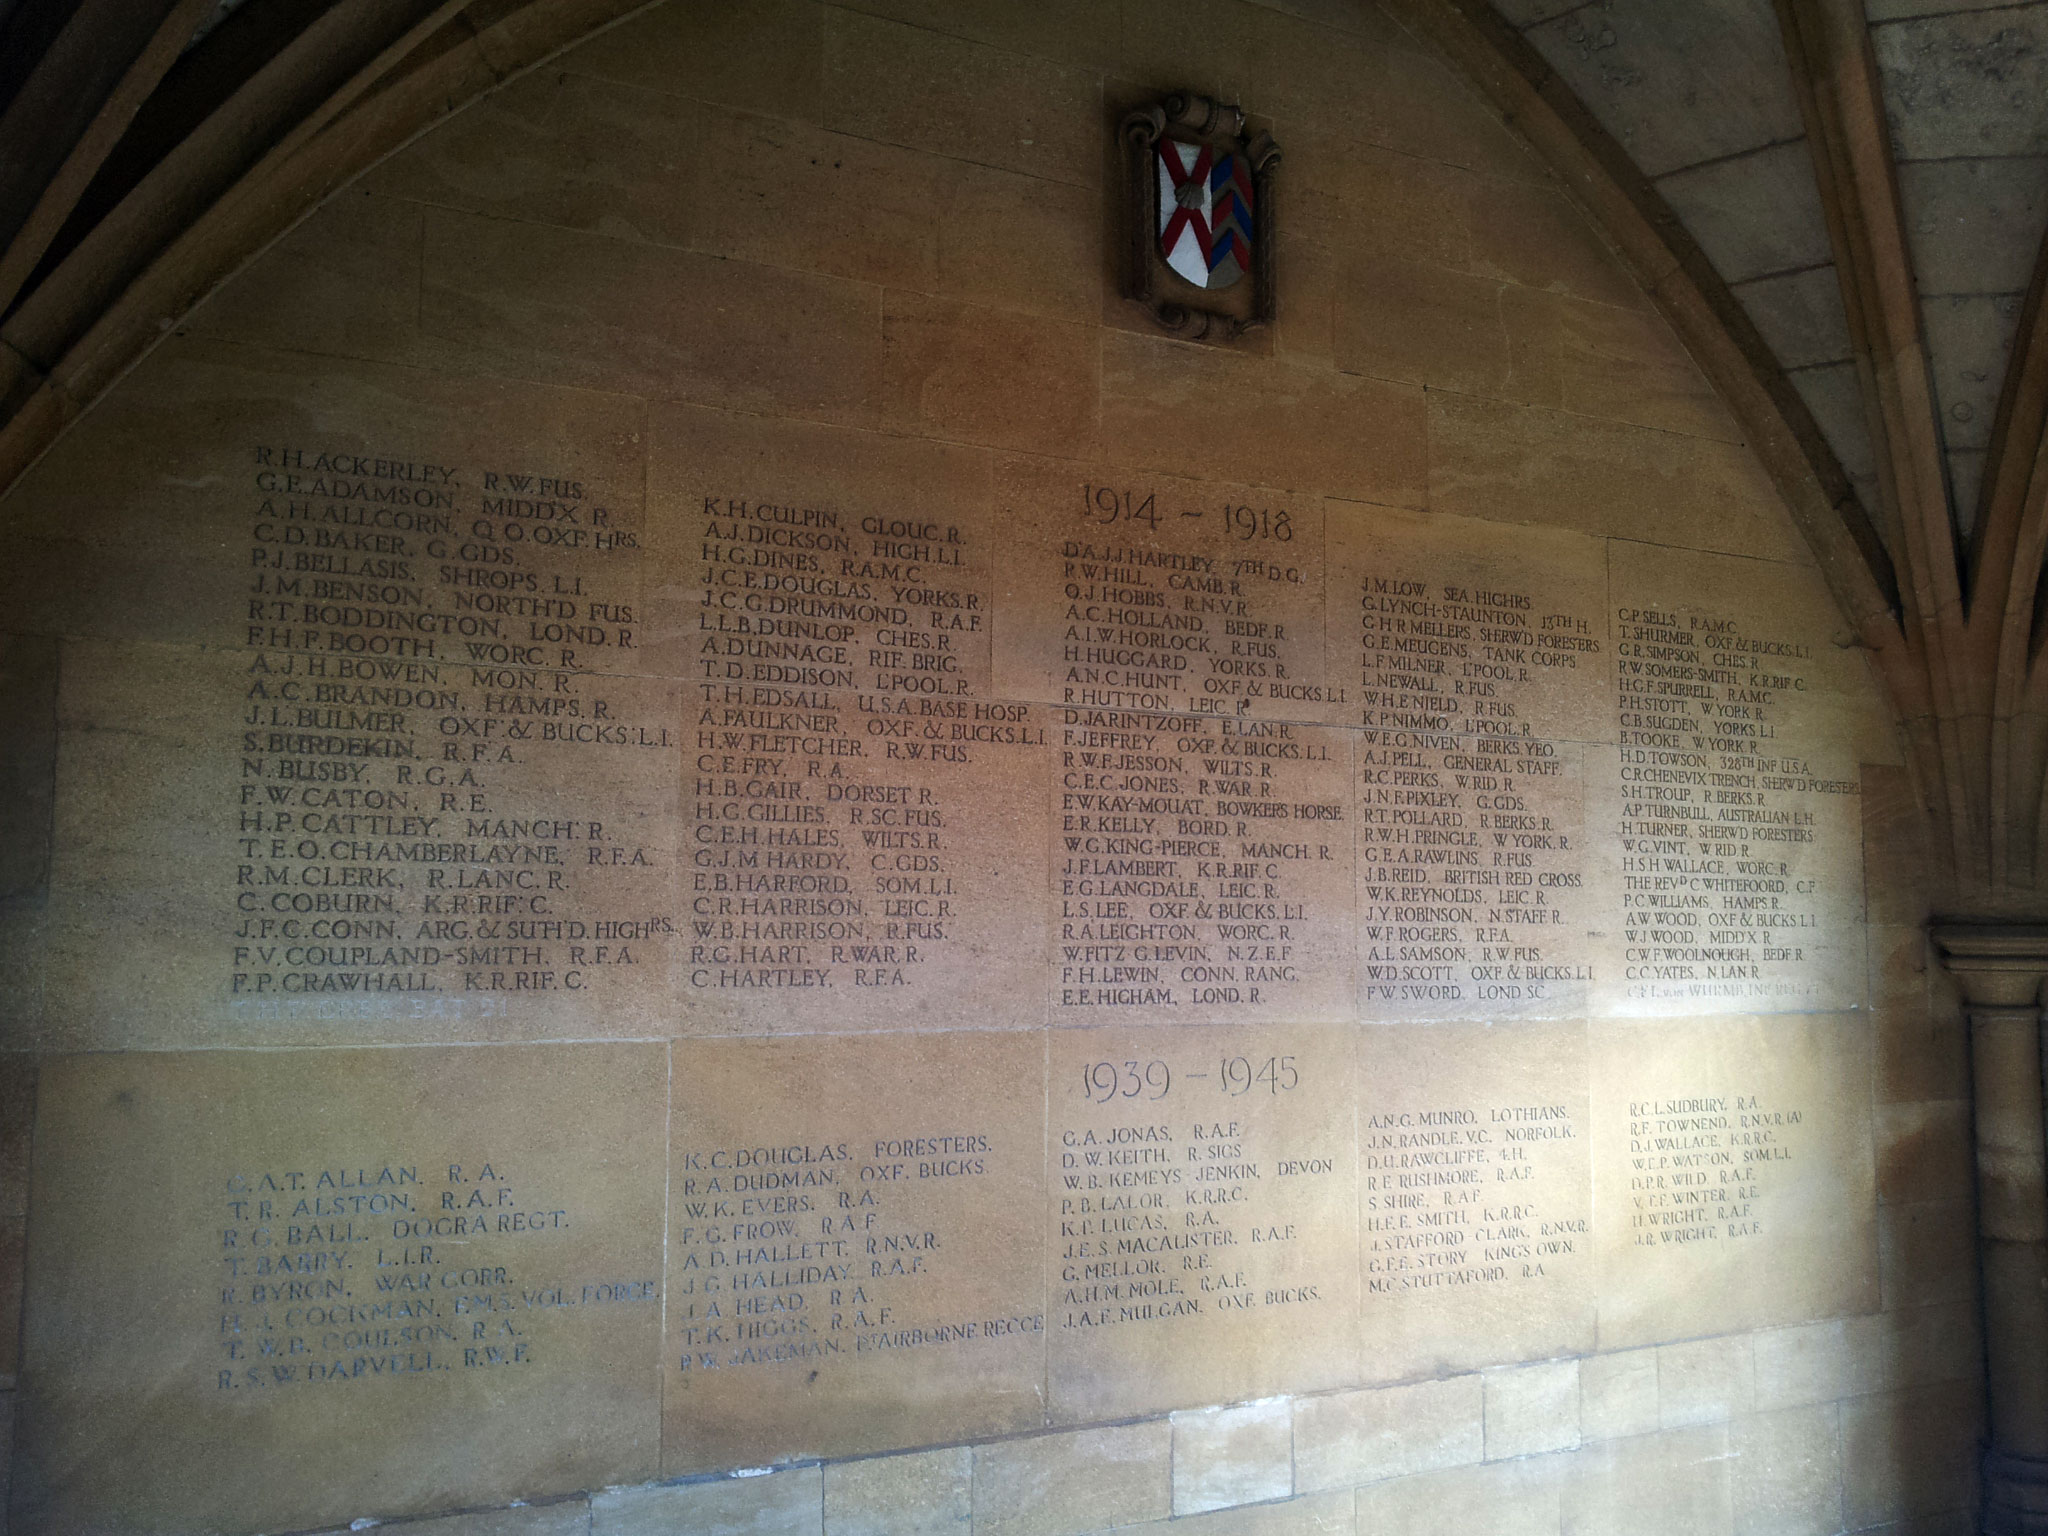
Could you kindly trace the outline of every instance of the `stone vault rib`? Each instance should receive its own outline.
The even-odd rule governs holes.
[[[265,6],[246,6],[194,47],[178,68],[189,73],[220,65],[226,77],[202,83],[211,107],[171,142],[111,145],[111,153],[141,159],[130,181],[84,230],[51,223],[70,242],[32,275],[0,327],[0,489],[13,482],[77,417],[203,297],[347,182],[434,123],[571,44],[647,6],[647,0],[339,0],[312,8],[294,34],[274,48],[235,49],[237,27],[265,25]],[[79,176],[79,195],[92,188],[90,176]]]

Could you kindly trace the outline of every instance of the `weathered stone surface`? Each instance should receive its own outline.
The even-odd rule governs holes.
[[[1574,283],[1570,270],[1560,276],[1538,253],[1519,266],[1506,249],[1487,248],[1466,261],[1424,262],[1407,252],[1360,251],[1345,262],[1336,307],[1336,362],[1348,372],[1477,395],[1588,412],[1665,428],[1732,440],[1735,428],[1662,324],[1593,284]],[[1526,274],[1564,289],[1593,287],[1601,302],[1501,279]],[[1482,213],[1475,217],[1473,238],[1492,227]]]
[[[415,1523],[412,1528],[423,1536],[589,1536],[591,1529],[590,1505],[580,1497],[538,1506],[474,1512]]]
[[[1975,1211],[1969,1201],[1952,1199],[1884,1207],[1878,1218],[1883,1295],[1888,1306],[1910,1308],[1965,1301],[1977,1287],[1979,1275],[1968,1249]]]
[[[1661,317],[1642,310],[1511,287],[1502,292],[1502,306],[1517,376],[1555,379],[1555,403],[1567,411],[1727,442],[1740,441],[1741,432]]]
[[[1804,563],[1811,558],[1785,522],[1764,515],[1756,499],[1767,484],[1753,458],[1738,447],[1556,411],[1433,392],[1428,397],[1430,454],[1428,504],[1431,510],[1511,524],[1546,525],[1624,539],[1640,539]]]
[[[1973,1153],[1970,1105],[1962,1101],[1940,1101],[1898,1105],[1879,1105],[1873,1113],[1880,1201],[1889,1205],[1941,1199],[1972,1179]]]
[[[1560,1500],[1565,1530],[1614,1536],[1650,1530],[1685,1536],[1718,1536],[1732,1527],[1728,1433],[1722,1426],[1666,1432],[1589,1447],[1576,1458]]]
[[[1925,15],[1872,28],[1872,47],[1886,90],[1887,116],[1897,154],[1904,160],[2048,154],[2048,128],[2037,108],[2044,86],[2044,58],[2048,58],[2048,26],[2032,7],[1957,15]]]
[[[1120,41],[1126,57],[1138,67],[1126,70],[1134,84],[1162,92],[1193,88],[1222,101],[1244,101],[1256,90],[1253,77],[1260,63],[1260,17],[1240,5],[1197,0],[1187,11],[1143,6],[1123,13]]]
[[[1285,1501],[1240,1507],[1121,1528],[1134,1536],[1350,1536],[1357,1531],[1352,1490],[1305,1495]]]
[[[1483,1400],[1480,1378],[1474,1374],[1451,1379],[1369,1391],[1335,1393],[1306,1400],[1297,1406],[1295,1434],[1296,1486],[1308,1492],[1482,1461],[1484,1453]]]
[[[1373,1026],[1360,1039],[1361,1238],[1367,1374],[1381,1380],[1440,1374],[1505,1361],[1579,1354],[1592,1347],[1595,1282],[1594,1228],[1589,1150],[1595,1132],[1585,1096],[1587,1038],[1583,1023],[1536,1024],[1418,1024]]]
[[[657,6],[578,45],[561,63],[569,71],[756,113],[805,122],[822,119],[822,67],[825,7],[812,0],[742,0],[715,6]]]
[[[1189,1515],[1236,1505],[1262,1503],[1290,1496],[1293,1486],[1292,1447],[1292,1405],[1282,1398],[1230,1408],[1187,1411],[1173,1415],[1174,1507],[1177,1515]]]
[[[1546,1452],[1576,1449],[1580,1442],[1580,1379],[1577,1359],[1498,1368],[1483,1374],[1486,1454],[1489,1461],[1508,1460]]]
[[[824,1471],[824,1508],[827,1536],[957,1536],[972,1519],[972,1450],[962,1447],[831,1464]]]
[[[1580,1419],[1582,1439],[1588,1442],[1650,1433],[1659,1426],[1659,1358],[1654,1347],[1589,1356],[1580,1361]]]
[[[1868,1097],[1854,1064],[1868,1052],[1861,1021],[1838,1015],[1779,1016],[1598,1024],[1592,1034],[1595,1201],[1607,1218],[1599,1224],[1599,1338],[1602,1349],[1873,1310],[1878,1299]],[[1674,1399],[1671,1378],[1660,1368],[1665,1425],[1706,1417],[1747,1408],[1749,1388],[1702,1360],[1696,1386]],[[1750,1370],[1746,1351],[1727,1371]]]
[[[1023,12],[998,0],[861,0],[847,8],[1015,53],[1099,67],[1118,57],[1120,51],[1119,28],[1121,17],[1085,0],[1058,0]]]
[[[1311,368],[1259,364],[1243,355],[1160,338],[1111,331],[1102,338],[1102,429],[1103,447],[1114,461],[1156,474],[1195,475],[1304,492],[1314,490],[1391,505],[1421,506],[1425,493],[1424,404],[1420,389]],[[1232,409],[1211,415],[1206,403],[1229,400]]]
[[[0,807],[0,926],[0,1029],[18,1046],[36,1037],[42,1018],[46,918],[53,848],[53,821],[57,776],[60,647],[48,636],[0,636]],[[19,1216],[26,1208],[26,1140],[32,1117],[33,1059],[0,1058],[0,1139],[0,1214]]]
[[[1922,304],[1930,371],[1941,416],[1944,442],[1952,449],[1987,449],[2023,306],[2022,293],[1930,297]]]
[[[409,156],[385,164],[365,182],[372,193],[417,203],[913,289],[929,290],[938,274],[937,169],[915,152],[772,117],[703,113],[700,103],[575,72],[538,71],[480,102]]]
[[[1544,172],[1519,139],[1477,97],[1445,89],[1451,77],[1442,61],[1417,49],[1415,39],[1383,12],[1359,6],[1341,18],[1341,26],[1269,17],[1263,25],[1256,100],[1284,125],[1295,123],[1357,143],[1444,166],[1524,181],[1543,181]]]
[[[1281,1027],[1126,1027],[1055,1030],[1050,1055],[1051,1149],[1048,1258],[1054,1277],[1047,1314],[1052,1415],[1065,1423],[1257,1397],[1357,1380],[1356,1199],[1352,1169],[1352,1042],[1341,1028]]]
[[[843,421],[871,420],[878,402],[882,335],[872,286],[539,225],[517,225],[435,208],[426,219],[420,325],[424,335],[483,371],[661,398]],[[566,268],[584,273],[585,281],[567,289],[555,279]]]
[[[805,1467],[763,1475],[711,1479],[678,1485],[605,1491],[591,1499],[591,1536],[663,1536],[680,1530],[711,1536],[820,1536],[823,1519],[819,1468]]]
[[[1973,1302],[1955,1301],[1902,1309],[1880,1318],[1879,1339],[1885,1383],[1895,1390],[1910,1389],[1941,1382],[1974,1379],[1976,1358],[1981,1354],[1981,1322]]]
[[[34,1196],[38,1232],[25,1309],[23,1438],[14,1476],[14,1518],[22,1530],[158,1532],[307,1527],[343,1508],[412,1514],[647,1477],[656,1467],[666,1049],[646,1044],[382,1051],[100,1056],[53,1059],[41,1073]],[[493,1432],[457,1457],[445,1455],[445,1426],[487,1415]],[[151,1191],[140,1203],[117,1193],[141,1179]]]
[[[1829,262],[1832,255],[1807,143],[1801,137],[1731,159],[1711,160],[1695,169],[1681,170],[1660,178],[1656,187],[1676,211],[1724,281],[1734,283]]]
[[[1006,1536],[1055,1536],[1059,1533],[1090,1531],[1168,1517],[1171,1511],[1170,1426],[1163,1421],[1068,1432],[979,1446],[974,1453],[974,1526]]]
[[[1884,1330],[1879,1317],[1853,1317],[1760,1332],[1754,1336],[1753,1351],[1756,1407],[1766,1412],[1862,1395],[1880,1388],[1884,1379]]]
[[[1837,1405],[1830,1404],[1758,1414],[1735,1423],[1730,1432],[1732,1504],[1736,1531],[1744,1533],[1841,1528],[1843,1495]]]
[[[1866,997],[1859,761],[1889,757],[1897,749],[1878,732],[1859,738],[1851,702],[1869,683],[1838,621],[1809,604],[1811,574],[1787,567],[1616,544],[1607,577],[1617,655],[1618,748],[1588,755],[1588,820],[1606,857],[1598,904],[1618,916],[1600,947],[1600,1006],[1609,1013],[1724,1012],[1750,1006],[1832,1008],[1863,1006]]]
[[[1460,180],[1467,194],[1465,206],[1470,242],[1468,268],[1535,290],[1637,310],[1648,309],[1648,298],[1615,259],[1612,251],[1586,223],[1557,188],[1521,180],[1492,177],[1469,177]]]
[[[1946,1388],[1872,1394],[1841,1406],[1841,1453],[1844,1522],[1851,1528],[1969,1508],[1975,1489],[1976,1462],[1965,1448],[1977,1446],[1983,1409],[1979,1392],[1956,1384]]]
[[[1100,199],[1093,191],[969,162],[957,162],[943,168],[936,207],[938,269],[935,290],[947,297],[1069,320],[1096,312],[1102,297]]]
[[[26,1242],[26,1221],[20,1217],[0,1217],[0,1328],[5,1332],[0,1337],[0,1391],[12,1392],[18,1372],[21,1308]]]
[[[1503,1536],[1554,1536],[1560,1529],[1560,1495],[1568,1470],[1557,1456],[1529,1458],[1426,1472],[1374,1482],[1357,1490],[1357,1511],[1360,1531],[1398,1531],[1416,1536],[1450,1536],[1481,1529]]]
[[[663,1465],[671,1475],[800,1456],[841,1456],[1024,1429],[1042,1422],[1047,1326],[1042,1229],[1044,1042],[1040,1033],[958,1033],[679,1044],[671,1158]]]
[[[1754,1405],[1754,1362],[1751,1341],[1739,1335],[1693,1340],[1661,1346],[1657,1353],[1661,1426],[1667,1429],[1726,1422],[1750,1410]]]
[[[1557,404],[1557,383],[1541,369],[1517,365],[1502,318],[1503,283],[1394,255],[1362,254],[1348,262],[1337,291],[1335,355],[1340,367],[1351,372],[1425,386],[1551,405]]]
[[[1048,61],[1028,59],[980,44],[836,8],[825,9],[825,119],[828,127],[860,137],[975,161],[1052,180],[1091,186],[1099,178],[1101,160],[1092,130],[1096,80],[1089,74]],[[892,86],[907,70],[926,83],[915,95]]]
[[[889,422],[922,435],[1028,451],[1072,453],[1085,451],[1096,424],[1092,386],[1099,351],[1094,330],[1074,323],[944,300],[889,299],[883,312],[883,415]]]
[[[1526,28],[1555,17],[1576,8],[1569,0],[1500,0],[1496,7],[1502,16],[1519,28]]]
[[[1652,176],[1799,136],[1803,127],[1792,87],[1777,19],[1770,6],[1755,0],[1715,0],[1676,14],[1652,0],[1621,0],[1595,8],[1577,7],[1551,17],[1560,7],[1517,0],[1510,17],[1528,28],[1526,36],[1601,118],[1602,125],[1627,147],[1639,168]]]
[[[1299,129],[1290,125],[1286,164],[1304,167],[1304,174],[1294,177],[1289,227],[1321,248],[1334,248],[1347,257],[1356,254],[1396,258],[1500,279],[1510,274],[1481,268],[1474,259],[1474,210],[1483,193],[1496,190],[1494,184],[1435,160],[1374,149],[1304,123]],[[1300,278],[1289,277],[1290,290]]]
[[[2020,293],[2026,288],[2048,214],[2048,152],[2023,157],[1907,160],[1897,166],[1904,225],[1912,249],[1915,277],[1923,294]]]
[[[38,1058],[26,1052],[0,1053],[0,1216],[23,1217],[28,1211],[31,1136],[35,1117]]]
[[[1787,376],[1845,470],[1854,480],[1861,481],[1876,474],[1875,450],[1864,411],[1863,397],[1853,361],[1845,360],[1794,369]]]
[[[1780,365],[1788,370],[1848,360],[1852,354],[1838,271],[1831,265],[1784,276],[1759,278],[1730,289],[1757,326]]]

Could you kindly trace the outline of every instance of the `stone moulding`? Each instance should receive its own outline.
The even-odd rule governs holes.
[[[1986,1345],[1988,1437],[1982,1456],[1981,1530],[1992,1536],[2048,1532],[2048,1321],[2048,1146],[2044,1146],[2041,994],[2048,977],[2048,925],[1978,924],[1936,921],[1928,936],[1961,990],[1970,1025],[1979,1263]]]
[[[2048,977],[2048,925],[1980,923],[1936,920],[1928,930],[1948,969],[1963,982],[1969,1002],[1975,1006],[2032,1007],[2038,1002],[2044,977]]]
[[[1118,129],[1125,160],[1124,296],[1145,308],[1164,329],[1189,340],[1227,340],[1272,323],[1277,314],[1274,182],[1282,152],[1268,132],[1249,133],[1242,109],[1191,91],[1174,92],[1125,114]],[[1171,136],[1224,147],[1243,156],[1251,167],[1253,188],[1253,247],[1250,289],[1206,291],[1180,277],[1167,263],[1159,248],[1159,188],[1152,161],[1160,140]]]

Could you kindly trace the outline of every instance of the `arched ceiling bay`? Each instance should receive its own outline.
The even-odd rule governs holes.
[[[1803,120],[1776,11],[1769,0],[1590,0],[1500,0],[1498,9],[1575,92],[1671,207],[1755,325],[1835,452],[1869,514],[1881,514],[1875,454],[1858,384],[1839,280]]]
[[[334,190],[435,121],[551,54],[648,3],[639,0],[0,0],[0,487],[8,483],[199,299]]]
[[[2048,223],[2048,4],[1963,7],[1871,0],[1867,8],[1898,176],[1901,207],[1911,251],[1958,520],[1967,532],[1976,517],[1983,470],[2030,280]]]
[[[1884,546],[1831,568],[1850,612],[1865,581],[1896,600],[1903,645],[1884,631],[1871,640],[1915,749],[1928,799],[1947,829],[1958,889],[2030,903],[2044,858],[2043,776],[2048,770],[2048,668],[2042,667],[2042,565],[2048,553],[2048,345],[2041,301],[2048,222],[2048,5],[2039,0],[1582,0],[1388,0],[1450,50],[1553,155],[1598,164],[1629,205],[1610,233],[1637,219],[1663,234],[1697,304],[1719,311],[1720,326],[1688,321],[1688,304],[1666,293],[1665,308],[1700,354],[1726,340],[1742,351],[1846,529],[1872,528]],[[1768,462],[1771,410],[1745,413]],[[1798,515],[1799,477],[1773,465]],[[1830,532],[1807,523],[1825,566]]]
[[[2038,905],[2035,869],[2048,873],[2048,686],[2040,580],[2048,549],[2048,325],[2040,299],[2048,188],[2048,0],[1376,0],[1382,10],[1446,56],[1543,156],[1687,342],[1772,475],[1892,695],[1962,892],[2007,910]],[[342,185],[434,122],[648,0],[0,0],[0,489],[210,290]],[[1371,4],[1371,0],[1238,0],[1292,10]],[[674,0],[715,23],[719,0]]]
[[[1763,0],[1495,0],[1495,9],[1569,86],[1668,203],[1751,320],[1815,420],[1868,511],[1894,540],[1897,510],[1883,497],[1873,424],[1858,367],[1799,81],[1812,62],[1787,52],[1784,6]],[[1911,262],[1951,517],[1965,541],[1976,527],[1985,466],[2025,302],[2048,222],[2048,3],[1988,4],[1975,0],[1867,0],[1863,14],[1896,177],[1898,210]]]

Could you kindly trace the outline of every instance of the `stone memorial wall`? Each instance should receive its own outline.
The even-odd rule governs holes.
[[[1287,160],[1286,306],[1279,329],[1217,348],[1163,338],[1104,290],[1106,103],[1131,79],[1191,68],[1129,15],[1092,65],[1051,44],[768,1],[648,12],[452,120],[329,204],[195,315],[1,504],[9,718],[47,744],[54,806],[2,908],[12,1067],[35,1098],[12,1531],[291,1531],[597,1491],[598,1530],[798,1530],[842,1506],[919,1513],[967,1498],[976,1528],[1076,1532],[1280,1499],[1285,1530],[1351,1529],[1369,1505],[1544,1462],[1551,1503],[1614,1531],[1667,1497],[1727,1510],[1770,1481],[1762,1443],[1828,1444],[1814,1497],[1848,1521],[1856,1459],[1890,1454],[1898,1388],[1952,1385],[1896,1340],[1969,1329],[1967,1302],[1915,1278],[1906,1216],[1880,1216],[1882,1138],[1910,1100],[1881,1020],[1925,1032],[1928,1008],[1902,944],[1912,874],[1865,855],[1902,782],[1893,727],[1810,558],[1697,372],[1530,158],[1420,54],[1424,133],[1337,130],[1329,61],[1413,46],[1360,15],[1337,26],[1239,7]],[[1037,129],[965,104],[1018,68]],[[1505,320],[1431,330],[1475,284]],[[719,1525],[790,1498],[793,1524]],[[1390,315],[1396,277],[1443,291]]]

